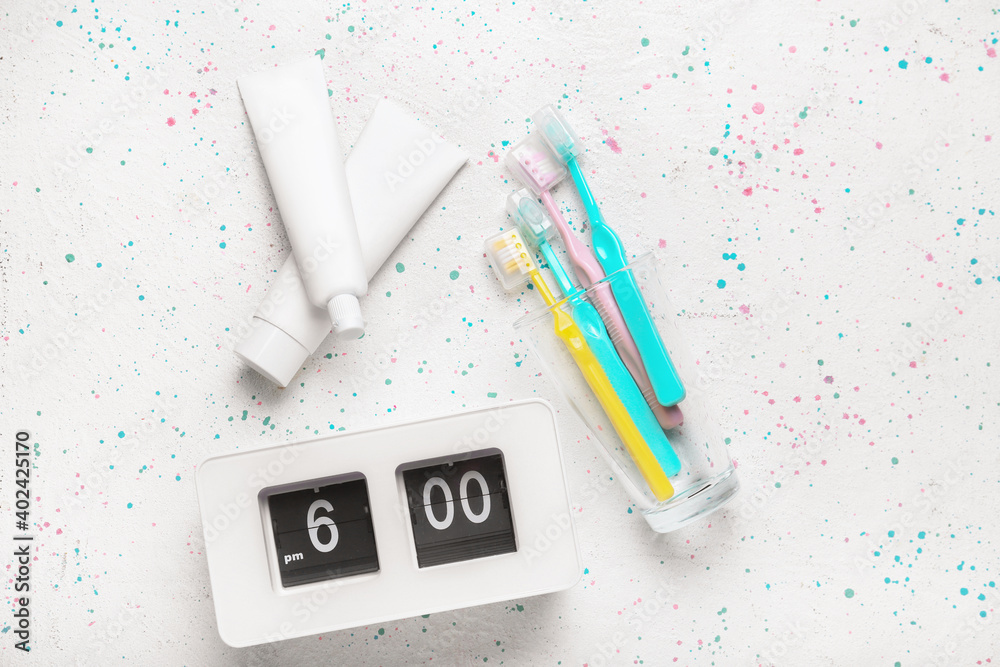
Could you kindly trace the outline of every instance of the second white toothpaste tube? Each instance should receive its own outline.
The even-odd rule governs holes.
[[[367,281],[353,209],[320,59],[314,57],[301,62],[239,77],[238,84],[276,202],[310,301],[318,307],[326,308],[332,321],[334,333],[341,339],[358,339],[365,331],[359,300],[367,291]]]

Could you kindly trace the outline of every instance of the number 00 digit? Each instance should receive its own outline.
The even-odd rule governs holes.
[[[319,509],[323,509],[328,512],[333,512],[333,505],[328,500],[315,500],[308,509],[307,519],[308,531],[311,543],[316,550],[323,553],[331,552],[336,546],[339,540],[339,531],[334,521],[328,516],[321,516],[317,517],[316,513]],[[327,526],[330,532],[330,540],[327,542],[321,542],[319,535],[319,528],[322,526]]]
[[[427,480],[423,489],[423,501],[426,517],[431,526],[438,530],[445,530],[452,524],[454,517],[454,500],[452,492],[446,481],[437,475]],[[460,480],[460,495],[462,510],[468,520],[475,524],[483,523],[489,516],[491,508],[490,492],[485,478],[479,471],[467,471]],[[483,502],[482,510],[477,514],[473,512],[468,500],[468,485],[471,480],[475,480],[481,491]],[[434,515],[434,507],[431,503],[431,493],[434,487],[441,488],[445,498],[445,517],[440,520]]]

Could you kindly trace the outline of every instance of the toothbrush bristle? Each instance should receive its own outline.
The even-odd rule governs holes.
[[[508,160],[508,166],[537,194],[551,188],[566,176],[565,168],[550,152],[540,138],[530,135],[513,147]]]
[[[554,106],[548,105],[535,112],[531,118],[543,137],[545,142],[558,159],[565,162],[577,155],[579,151],[579,139],[576,133],[568,122]]]
[[[497,277],[505,289],[509,290],[528,281],[530,276],[537,268],[534,261],[534,254],[516,229],[512,229],[485,240],[485,248],[492,267]]]
[[[494,245],[497,260],[502,263],[500,267],[504,275],[513,276],[528,273],[532,268],[532,260],[526,246],[518,233],[512,230],[499,239]]]
[[[529,189],[523,188],[507,196],[506,210],[515,223],[521,237],[525,241],[533,248],[537,248],[555,233],[555,227],[548,214]]]

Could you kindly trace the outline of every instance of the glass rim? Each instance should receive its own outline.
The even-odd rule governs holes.
[[[658,261],[658,257],[654,250],[648,250],[635,258],[624,267],[593,283],[584,289],[584,293],[591,293],[600,285],[605,284],[617,274],[647,265]],[[554,304],[540,309],[533,309],[516,319],[513,324],[514,329],[518,330],[526,326],[532,325],[541,319],[551,314],[554,309],[562,308],[569,300],[564,296]]]

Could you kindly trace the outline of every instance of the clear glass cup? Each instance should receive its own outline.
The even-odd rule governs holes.
[[[632,271],[663,341],[686,390],[686,397],[679,405],[685,417],[682,424],[665,432],[682,465],[680,472],[670,478],[675,494],[661,502],[655,498],[563,342],[554,332],[552,310],[559,307],[572,314],[572,306],[564,299],[548,309],[527,313],[514,323],[515,330],[526,339],[542,364],[544,374],[550,377],[593,433],[603,457],[623,484],[646,520],[655,531],[663,533],[678,529],[720,508],[735,496],[739,489],[739,481],[718,423],[711,409],[709,396],[701,389],[691,352],[678,326],[678,309],[672,306],[657,275],[659,262],[653,253],[645,253],[621,271]],[[586,290],[585,298],[596,306],[596,283]],[[614,273],[599,282],[614,281]]]

